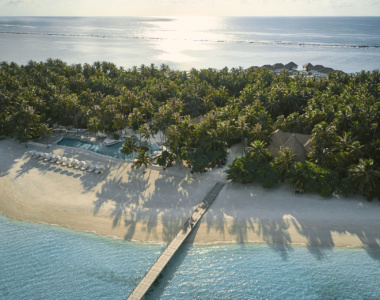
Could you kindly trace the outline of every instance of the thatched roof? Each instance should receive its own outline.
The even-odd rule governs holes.
[[[309,153],[311,151],[311,147],[314,143],[309,139],[304,145],[304,146],[306,153]]]
[[[312,68],[314,66],[310,63],[307,63],[303,65],[303,68],[306,70],[308,70]]]
[[[324,68],[319,71],[319,72],[327,74],[331,72],[334,72],[334,69],[330,68]]]
[[[285,67],[282,63],[277,63],[273,65],[272,66],[273,70],[282,69]]]
[[[325,69],[325,67],[321,65],[316,65],[310,68],[313,70],[320,71],[324,69]]]
[[[261,67],[269,70],[273,70],[273,67],[270,65],[264,65]]]
[[[279,148],[283,145],[285,144],[288,139],[288,138],[284,132],[279,129],[278,129],[274,132],[273,132],[271,137],[270,138],[271,142],[270,145],[272,145],[274,147]]]
[[[285,65],[285,67],[286,69],[290,70],[294,68],[296,68],[299,66],[293,62],[291,62]]]
[[[272,154],[274,158],[278,157],[281,147],[286,147],[291,148],[296,156],[296,160],[300,161],[304,161],[306,159],[306,155],[310,150],[312,143],[309,135],[294,133],[284,132],[278,129],[274,132],[270,138],[270,142],[267,149]]]
[[[294,133],[290,138],[284,145],[284,146],[293,150],[293,154],[297,155],[296,156],[296,160],[299,161],[305,161],[306,159],[306,152],[304,147],[303,144],[300,143]]]

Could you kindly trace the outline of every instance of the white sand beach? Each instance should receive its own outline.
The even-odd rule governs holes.
[[[130,163],[83,150],[55,145],[47,149],[44,145],[29,143],[28,148],[10,138],[0,139],[0,212],[9,218],[56,225],[134,241],[165,243],[169,242],[191,215],[195,208],[218,181],[225,181],[224,167],[201,174],[190,174],[188,169],[176,166],[166,170],[153,166],[148,168],[146,174],[140,169],[132,169]],[[265,243],[284,246],[297,244],[311,246],[380,248],[380,205],[379,201],[369,202],[360,195],[342,199],[335,197],[324,198],[315,194],[294,195],[291,187],[284,185],[272,190],[265,189],[258,185],[236,185],[227,183],[186,242],[194,243]],[[30,150],[42,151],[105,165],[105,171],[100,174],[91,173],[31,158],[26,153]],[[242,151],[236,146],[231,149],[229,162]]]

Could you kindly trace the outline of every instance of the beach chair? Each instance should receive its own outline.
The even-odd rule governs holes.
[[[85,163],[81,168],[82,171],[84,171],[88,169],[91,165],[90,163]]]
[[[34,156],[37,151],[35,150],[30,150],[29,152],[28,150],[28,155],[32,157],[33,157],[33,154]]]
[[[33,156],[33,158],[34,158],[38,159],[42,154],[42,152],[35,152]]]
[[[47,156],[47,154],[45,153],[41,153],[41,155],[37,158],[40,160],[44,160]]]
[[[56,158],[58,158],[56,162],[56,164],[62,164],[63,160],[63,157],[59,156]]]
[[[82,168],[85,164],[85,162],[84,161],[80,161],[76,164],[75,169],[79,169]]]
[[[96,165],[90,164],[90,167],[86,170],[89,172],[94,172],[96,168]]]
[[[46,158],[45,156],[45,161],[50,161],[53,157],[54,155],[50,153],[51,154],[47,154]]]
[[[98,173],[100,173],[104,170],[104,166],[102,165],[96,165],[96,167],[94,171],[94,173],[100,174]]]
[[[67,166],[70,162],[70,160],[66,157],[62,157],[62,166]]]
[[[58,159],[58,156],[54,155],[53,156],[50,160],[51,163],[55,163]]]
[[[79,162],[77,159],[72,159],[71,162],[70,166],[71,164],[71,167],[75,168]]]

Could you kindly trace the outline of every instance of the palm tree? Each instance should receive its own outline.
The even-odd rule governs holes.
[[[145,172],[148,165],[152,163],[152,159],[149,156],[145,150],[141,149],[134,163],[134,166],[138,167],[138,168],[144,165],[145,168],[143,172]]]
[[[138,108],[134,108],[132,113],[129,116],[130,120],[130,124],[131,126],[135,123],[137,123],[138,128],[140,128],[140,122],[142,122],[144,121],[143,116],[141,112]],[[141,146],[141,133],[140,131],[139,145]]]
[[[349,168],[349,178],[354,184],[357,189],[365,195],[370,196],[375,191],[378,184],[380,184],[380,172],[374,165],[373,159],[360,159],[359,164],[353,165]]]
[[[243,145],[243,149],[242,154],[243,156],[244,154],[245,147],[243,142],[247,132],[248,128],[246,121],[246,116],[244,115],[242,115],[238,117],[236,128],[239,133],[241,137],[241,141]]]
[[[152,135],[151,131],[148,124],[145,123],[140,126],[139,131],[146,140],[148,140],[150,146],[150,143],[151,145],[150,139]]]
[[[219,121],[217,124],[217,126],[218,136],[221,137],[224,143],[228,143],[227,142],[230,137],[232,133],[233,128],[229,119],[224,121]]]
[[[268,151],[266,148],[266,144],[262,141],[256,140],[255,141],[251,143],[249,147],[247,147],[248,154],[251,158],[254,161],[258,163],[267,162],[271,161],[272,156]]]
[[[274,167],[281,173],[283,179],[287,178],[286,177],[289,173],[292,167],[294,166],[295,160],[296,155],[294,154],[292,149],[287,147],[281,147],[280,151],[279,152],[280,156],[275,159]]]
[[[132,159],[134,158],[134,154],[137,150],[138,149],[137,144],[134,140],[133,138],[129,138],[125,140],[120,151],[122,154],[127,155],[127,156],[132,154]]]
[[[172,144],[173,148],[175,148],[177,159],[178,164],[180,162],[179,151],[179,146],[181,138],[181,132],[178,126],[176,125],[170,125],[168,129],[168,133],[167,137]]]
[[[52,128],[49,127],[48,124],[42,123],[41,125],[40,123],[39,133],[42,138],[46,137],[51,136],[53,135],[53,131]],[[49,148],[48,143],[48,139],[46,139],[47,150]]]

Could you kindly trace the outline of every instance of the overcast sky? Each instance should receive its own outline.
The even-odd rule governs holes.
[[[380,16],[380,0],[0,0],[0,15],[3,16],[164,16],[187,15],[230,16]]]

